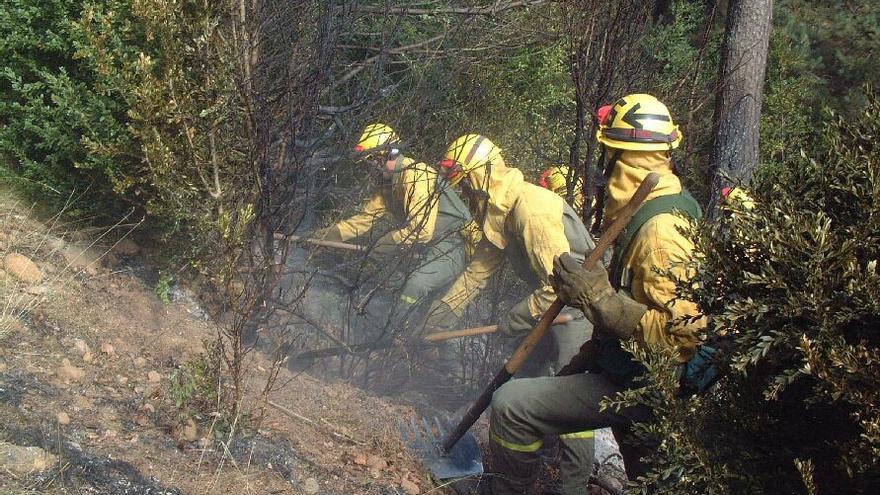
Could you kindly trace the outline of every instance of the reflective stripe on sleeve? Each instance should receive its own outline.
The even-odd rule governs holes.
[[[417,298],[401,294],[400,299],[405,302],[409,304],[414,305],[418,303],[418,299]]]

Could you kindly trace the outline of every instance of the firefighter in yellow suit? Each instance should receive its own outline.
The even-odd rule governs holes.
[[[482,227],[483,237],[467,267],[441,299],[430,310],[427,324],[432,331],[454,328],[468,305],[486,285],[489,279],[507,261],[514,270],[532,289],[531,293],[512,307],[499,322],[500,332],[514,340],[522,339],[534,326],[556,297],[549,280],[554,257],[565,254],[581,260],[594,248],[594,244],[579,216],[563,199],[550,191],[525,181],[521,171],[506,164],[502,156],[502,150],[483,135],[470,134],[462,136],[451,143],[440,165],[449,182],[460,186],[474,219]],[[591,326],[580,311],[569,309],[574,319],[567,323],[555,325],[550,330],[556,348],[554,365],[556,370],[568,363],[591,333]],[[593,431],[586,429],[578,432],[568,432],[560,437],[562,466],[591,465],[594,455]],[[586,485],[590,472],[579,481]]]
[[[405,250],[418,246],[423,250],[415,270],[409,274],[400,291],[400,299],[408,305],[415,306],[427,301],[434,292],[449,285],[465,267],[468,247],[474,245],[480,231],[473,223],[466,206],[433,167],[405,156],[397,149],[399,138],[390,126],[383,124],[373,124],[366,127],[354,151],[364,154],[361,161],[377,165],[373,173],[381,177],[374,193],[356,214],[316,233],[316,237],[334,241],[345,241],[370,235],[379,219],[390,218],[396,226],[373,242],[370,249],[370,255],[394,262],[394,255],[402,255]]]
[[[555,165],[544,170],[539,180],[539,185],[552,191],[564,199],[568,200],[568,182],[572,179],[576,179],[571,194],[571,200],[569,203],[577,213],[582,213],[585,200],[583,188],[584,183],[583,178],[577,177],[573,174],[571,168],[565,165]]]
[[[670,162],[670,151],[679,145],[682,136],[665,106],[651,95],[635,94],[620,98],[599,127],[598,138],[610,156],[604,222],[610,224],[630,199],[643,179],[652,171],[660,174],[660,182],[628,225],[623,241],[617,244],[609,272],[599,263],[589,271],[582,268],[580,261],[564,253],[555,260],[551,281],[561,301],[583,311],[594,325],[598,349],[595,373],[509,381],[494,394],[490,419],[490,445],[498,474],[476,488],[479,493],[499,495],[530,493],[540,467],[536,450],[544,436],[611,427],[618,441],[630,480],[644,473],[640,450],[624,438],[634,421],[650,421],[650,411],[642,407],[600,411],[601,400],[633,386],[644,370],[619,343],[632,339],[640,344],[674,350],[680,363],[687,363],[699,348],[698,334],[707,324],[694,302],[676,297],[676,284],[666,273],[686,280],[693,243],[680,232],[701,214],[697,205],[683,188]],[[588,493],[584,477],[592,468],[586,464],[561,470],[563,495]]]

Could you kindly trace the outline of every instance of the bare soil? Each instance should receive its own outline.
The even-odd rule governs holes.
[[[268,404],[261,402],[259,393],[272,365],[266,357],[255,353],[247,365],[251,391],[245,402],[252,410],[265,412],[259,424],[234,424],[233,434],[214,432],[210,424],[189,423],[181,414],[170,391],[170,377],[205,350],[202,343],[214,338],[216,330],[189,299],[165,305],[155,294],[155,274],[140,261],[121,253],[110,253],[69,232],[58,233],[54,219],[35,220],[29,210],[6,195],[0,204],[0,257],[15,251],[33,259],[45,276],[40,284],[29,285],[0,270],[0,296],[4,301],[0,334],[0,441],[23,446],[38,446],[58,456],[58,463],[46,471],[22,476],[0,469],[0,493],[200,494],[205,493],[270,493],[375,494],[427,493],[434,490],[420,465],[401,446],[395,420],[413,414],[412,408],[389,403],[343,383],[328,383],[283,369],[279,377],[280,389],[269,394]],[[71,246],[87,255],[72,263]]]

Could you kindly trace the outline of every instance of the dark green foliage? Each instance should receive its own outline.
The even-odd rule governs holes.
[[[83,196],[76,206],[93,214],[126,201],[124,187],[118,187],[114,179],[126,173],[126,161],[90,150],[89,143],[99,142],[128,151],[132,145],[125,128],[127,107],[114,90],[100,84],[99,69],[81,58],[77,52],[82,40],[73,27],[85,2],[56,0],[3,0],[0,5],[0,59],[4,61],[0,74],[0,174],[39,195],[61,204],[74,191]]]
[[[655,469],[649,481],[658,485],[660,493],[807,493],[807,486],[814,483],[819,493],[874,493],[880,484],[880,274],[876,269],[880,239],[880,151],[876,144],[880,131],[880,101],[869,95],[870,104],[856,118],[827,115],[828,124],[814,140],[811,151],[788,157],[771,175],[766,174],[753,185],[754,208],[741,203],[729,208],[720,221],[702,226],[696,233],[699,288],[682,287],[683,295],[696,301],[715,319],[712,337],[733,340],[725,360],[727,372],[718,389],[704,396],[685,400],[677,399],[670,356],[641,354],[651,370],[649,388],[628,398],[650,404],[658,411],[659,423],[641,428],[641,436],[660,443],[651,460]]]

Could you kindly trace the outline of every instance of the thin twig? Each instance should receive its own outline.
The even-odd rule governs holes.
[[[267,403],[277,409],[281,412],[291,417],[299,420],[309,425],[329,432],[333,436],[339,439],[363,446],[367,445],[367,442],[366,442],[346,433],[335,431],[329,423],[322,419],[325,424],[323,426],[311,419],[295,412],[268,399]]]

